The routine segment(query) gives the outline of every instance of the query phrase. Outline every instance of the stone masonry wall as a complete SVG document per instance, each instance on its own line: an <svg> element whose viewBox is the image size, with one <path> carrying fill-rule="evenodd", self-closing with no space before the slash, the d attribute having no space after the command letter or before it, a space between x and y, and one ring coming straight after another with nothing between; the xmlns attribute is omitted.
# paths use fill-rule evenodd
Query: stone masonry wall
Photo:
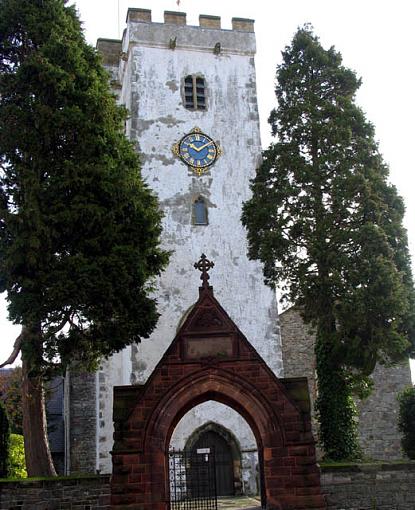
<svg viewBox="0 0 415 510"><path fill-rule="evenodd" d="M402 464L362 465L342 468L336 467L321 467L321 479L322 491L326 496L328 504L328 510L413 510L415 506L415 462ZM0 482L0 510L110 510L109 500L110 494L109 476L92 477L76 479L72 478L44 481Z"/></svg>
<svg viewBox="0 0 415 510"><path fill-rule="evenodd" d="M399 409L397 398L398 393L411 384L411 376L408 362L394 367L377 366L373 374L374 386L374 391L367 399L358 403L359 413L359 429L360 443L366 456L373 459L390 460L395 460L403 457L400 444L401 436L397 428Z"/></svg>
<svg viewBox="0 0 415 510"><path fill-rule="evenodd" d="M70 372L69 377L70 406L69 413L69 442L70 446L69 473L95 473L96 467L96 429L97 425L96 410L96 373L88 373Z"/></svg>
<svg viewBox="0 0 415 510"><path fill-rule="evenodd" d="M328 503L328 510L415 510L415 462L402 464L370 464L344 468L330 467L322 467L321 474L322 489Z"/></svg>
<svg viewBox="0 0 415 510"><path fill-rule="evenodd" d="M400 447L400 434L397 428L398 412L397 394L403 389L411 384L411 375L408 361L400 365L393 367L378 366L372 376L374 383L374 390L369 398L358 403L359 411L359 430L360 442L365 456L371 459L384 460L396 460L402 458ZM298 308L293 307L280 314L280 320L284 369L284 377L307 377L309 385L310 396L313 404L316 394L314 344L315 338L308 330L308 326L303 323ZM317 425L316 420L312 419L314 432L316 432Z"/></svg>
<svg viewBox="0 0 415 510"><path fill-rule="evenodd" d="M313 432L315 435L317 431L317 424L314 418L314 403L316 399L316 382L315 375L314 336L309 333L296 308L291 308L279 315L284 373L284 377L307 377L310 398Z"/></svg>
<svg viewBox="0 0 415 510"><path fill-rule="evenodd" d="M0 510L110 510L110 493L109 476L93 476L91 477L75 478L71 477L38 481L30 481L10 482L0 481Z"/></svg>

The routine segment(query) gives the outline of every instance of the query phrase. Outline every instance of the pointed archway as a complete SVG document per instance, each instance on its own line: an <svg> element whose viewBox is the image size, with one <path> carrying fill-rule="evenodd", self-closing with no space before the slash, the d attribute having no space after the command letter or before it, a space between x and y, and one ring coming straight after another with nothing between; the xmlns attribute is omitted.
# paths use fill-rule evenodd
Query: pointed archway
<svg viewBox="0 0 415 510"><path fill-rule="evenodd" d="M208 284L208 271L213 265L204 256L196 265L202 272L202 285L199 290L199 298L145 385L115 388L114 405L115 442L113 452L113 473L111 485L111 507L115 510L128 508L132 510L168 510L169 504L168 445L174 429L181 418L193 407L208 400L215 400L231 407L242 415L251 427L257 441L259 457L262 501L263 507L282 510L325 509L326 505L320 490L320 479L311 429L307 383L306 379L278 379L233 322L213 295L212 289Z"/></svg>

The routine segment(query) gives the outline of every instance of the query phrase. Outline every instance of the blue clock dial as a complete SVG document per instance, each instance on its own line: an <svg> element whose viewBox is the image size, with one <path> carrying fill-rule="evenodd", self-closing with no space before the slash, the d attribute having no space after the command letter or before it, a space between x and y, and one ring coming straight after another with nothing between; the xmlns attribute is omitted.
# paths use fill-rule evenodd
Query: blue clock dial
<svg viewBox="0 0 415 510"><path fill-rule="evenodd" d="M206 168L212 165L216 160L218 156L218 148L216 144L209 136L199 132L191 133L183 137L179 144L178 150L180 158L188 165L194 168L198 169Z"/></svg>

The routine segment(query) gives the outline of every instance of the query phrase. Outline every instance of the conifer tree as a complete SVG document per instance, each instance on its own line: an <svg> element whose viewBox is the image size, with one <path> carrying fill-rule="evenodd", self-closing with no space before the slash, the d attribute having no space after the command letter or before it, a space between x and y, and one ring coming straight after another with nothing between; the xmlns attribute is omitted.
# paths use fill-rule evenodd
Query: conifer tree
<svg viewBox="0 0 415 510"><path fill-rule="evenodd" d="M167 253L160 248L161 219L156 199L142 180L137 155L123 133L126 112L116 104L96 51L85 42L75 8L67 6L65 0L0 0L0 292L7 292L9 316L14 323L23 325L9 362L21 351L23 378L23 425L28 476L54 474L46 437L43 381L58 371L62 373L72 361L93 369L100 357L110 355L150 334L158 318L155 301L150 295L153 279L167 263Z"/></svg>
<svg viewBox="0 0 415 510"><path fill-rule="evenodd" d="M265 282L272 286L282 286L285 298L301 307L303 318L316 331L316 354L318 390L317 411L320 422L320 439L328 459L356 458L358 450L352 391L362 393L377 362L386 363L400 360L415 350L415 299L405 230L402 224L404 206L394 186L388 182L388 169L380 154L374 138L374 129L355 102L355 94L361 83L354 72L342 66L342 56L332 48L325 50L309 27L305 26L297 31L290 46L284 50L282 63L277 70L276 92L278 107L272 111L269 120L276 140L264 153L263 161L252 184L253 197L244 204L242 221L248 230L249 257L263 261Z"/></svg>

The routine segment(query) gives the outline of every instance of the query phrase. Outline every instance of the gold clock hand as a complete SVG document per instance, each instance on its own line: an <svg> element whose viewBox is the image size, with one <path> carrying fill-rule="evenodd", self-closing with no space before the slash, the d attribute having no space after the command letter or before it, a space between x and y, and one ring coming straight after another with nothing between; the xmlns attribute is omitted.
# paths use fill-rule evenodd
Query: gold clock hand
<svg viewBox="0 0 415 510"><path fill-rule="evenodd" d="M197 147L193 144L189 144L189 147L193 148L195 151L199 152L206 147L213 143L213 141L210 141L205 144L199 147Z"/></svg>
<svg viewBox="0 0 415 510"><path fill-rule="evenodd" d="M200 151L206 147L213 143L213 141L210 141L205 144L201 146L197 149L195 150Z"/></svg>

